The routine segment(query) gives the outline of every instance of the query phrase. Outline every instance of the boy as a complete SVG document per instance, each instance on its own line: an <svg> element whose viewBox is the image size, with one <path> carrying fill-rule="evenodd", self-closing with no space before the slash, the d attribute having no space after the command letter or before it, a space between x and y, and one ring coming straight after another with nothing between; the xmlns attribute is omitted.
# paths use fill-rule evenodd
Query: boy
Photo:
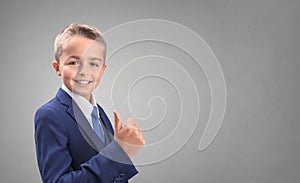
<svg viewBox="0 0 300 183"><path fill-rule="evenodd" d="M106 50L106 44L102 35L96 28L86 25L78 24L74 23L65 28L56 38L54 48L56 61L51 62L56 74L61 77L63 83L61 87L54 98L37 110L35 117L35 140L38 165L43 182L86 183L126 182L132 177L138 173L130 159L134 155L144 146L145 142L141 129L138 128L133 118L128 119L123 127L121 121L118 111L113 111L115 120L115 132L103 109L96 102L93 91L97 87L106 68L105 62Z"/></svg>

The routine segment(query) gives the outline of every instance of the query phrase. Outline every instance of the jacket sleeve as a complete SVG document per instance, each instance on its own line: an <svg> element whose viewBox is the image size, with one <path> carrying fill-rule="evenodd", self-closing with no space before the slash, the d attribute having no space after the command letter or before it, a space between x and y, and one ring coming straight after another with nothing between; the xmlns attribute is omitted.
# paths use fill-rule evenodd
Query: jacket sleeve
<svg viewBox="0 0 300 183"><path fill-rule="evenodd" d="M100 153L96 155L86 162L82 164L78 170L74 170L71 166L72 159L69 153L68 146L68 136L67 131L58 114L53 108L44 106L37 111L35 117L35 138L37 158L40 172L43 182L50 183L91 183L126 182L138 172L125 153L118 144L114 141L103 149ZM131 162L129 163L120 163L112 159L115 157L108 157L106 154L114 151L114 156L127 158L126 162Z"/></svg>

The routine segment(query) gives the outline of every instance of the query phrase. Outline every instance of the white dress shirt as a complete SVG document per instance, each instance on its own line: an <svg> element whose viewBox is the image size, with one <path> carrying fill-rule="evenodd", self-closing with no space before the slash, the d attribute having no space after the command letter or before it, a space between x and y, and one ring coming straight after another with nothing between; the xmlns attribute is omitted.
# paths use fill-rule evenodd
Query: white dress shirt
<svg viewBox="0 0 300 183"><path fill-rule="evenodd" d="M91 114L94 106L96 106L97 110L98 117L100 120L99 115L99 110L97 106L96 100L93 93L92 94L91 98L92 102L92 104L85 98L84 97L77 94L71 91L63 84L62 85L61 89L68 93L71 97L76 103L79 107L80 109L83 113L86 118L93 129L92 120ZM100 125L102 126L101 122Z"/></svg>

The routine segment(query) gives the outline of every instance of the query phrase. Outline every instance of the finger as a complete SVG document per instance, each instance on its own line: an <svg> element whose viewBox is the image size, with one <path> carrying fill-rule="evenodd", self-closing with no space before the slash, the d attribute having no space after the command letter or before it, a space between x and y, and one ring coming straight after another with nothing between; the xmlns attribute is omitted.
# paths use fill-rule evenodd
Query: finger
<svg viewBox="0 0 300 183"><path fill-rule="evenodd" d="M146 143L146 141L144 137L142 135L142 144L145 145Z"/></svg>
<svg viewBox="0 0 300 183"><path fill-rule="evenodd" d="M136 128L137 125L136 124L134 119L133 118L129 118L126 123L126 125L132 128Z"/></svg>
<svg viewBox="0 0 300 183"><path fill-rule="evenodd" d="M115 110L113 110L115 122L115 130L118 131L122 129L122 126L120 117L119 113Z"/></svg>
<svg viewBox="0 0 300 183"><path fill-rule="evenodd" d="M141 128L138 128L138 132L140 136L142 136L142 132Z"/></svg>
<svg viewBox="0 0 300 183"><path fill-rule="evenodd" d="M145 139L142 133L142 131L139 127L138 131L139 131L140 138L143 144L147 144L146 143Z"/></svg>
<svg viewBox="0 0 300 183"><path fill-rule="evenodd" d="M142 131L139 127L138 130L138 137L140 138L144 138L142 132Z"/></svg>

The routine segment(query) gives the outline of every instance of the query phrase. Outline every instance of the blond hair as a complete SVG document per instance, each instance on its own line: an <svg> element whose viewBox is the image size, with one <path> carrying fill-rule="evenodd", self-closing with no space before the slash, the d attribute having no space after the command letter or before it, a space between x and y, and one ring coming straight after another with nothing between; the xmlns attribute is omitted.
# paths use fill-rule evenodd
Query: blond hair
<svg viewBox="0 0 300 183"><path fill-rule="evenodd" d="M84 24L72 23L61 31L56 37L55 39L54 48L55 58L58 63L59 61L59 59L63 52L67 43L72 37L77 35L85 38L94 40L102 44L103 44L104 48L103 53L104 51L103 57L104 55L104 60L105 62L106 52L106 43L102 34L97 28L87 25Z"/></svg>

